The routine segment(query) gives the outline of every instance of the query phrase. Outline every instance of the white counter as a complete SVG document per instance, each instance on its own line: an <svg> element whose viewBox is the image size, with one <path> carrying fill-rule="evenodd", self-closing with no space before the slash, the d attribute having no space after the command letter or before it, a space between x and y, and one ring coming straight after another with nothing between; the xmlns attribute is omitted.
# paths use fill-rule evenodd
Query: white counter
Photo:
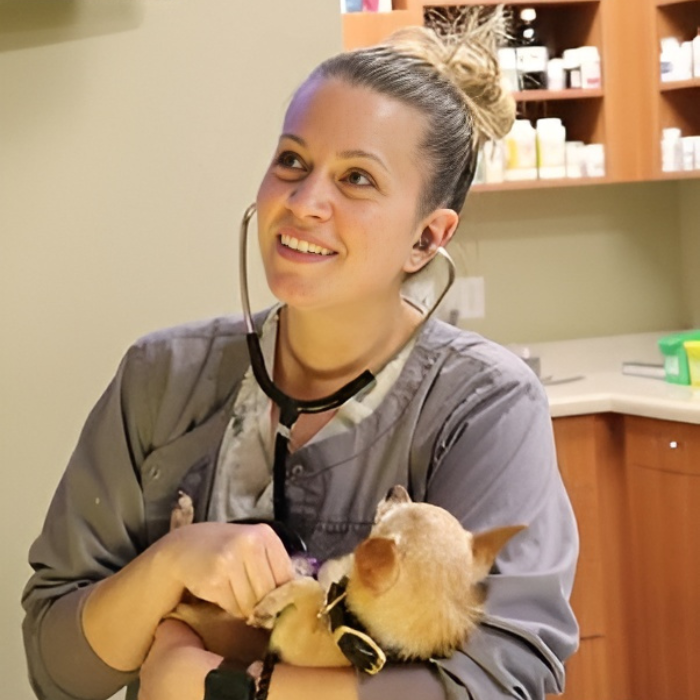
<svg viewBox="0 0 700 700"><path fill-rule="evenodd" d="M653 418L700 424L700 389L668 383L660 379L622 375L622 362L629 361L661 364L663 359L657 344L659 338L673 331L535 344L528 345L531 355L540 357L541 373L549 399L552 417L559 417L604 412L614 412ZM580 377L574 381L564 381L575 377Z"/></svg>

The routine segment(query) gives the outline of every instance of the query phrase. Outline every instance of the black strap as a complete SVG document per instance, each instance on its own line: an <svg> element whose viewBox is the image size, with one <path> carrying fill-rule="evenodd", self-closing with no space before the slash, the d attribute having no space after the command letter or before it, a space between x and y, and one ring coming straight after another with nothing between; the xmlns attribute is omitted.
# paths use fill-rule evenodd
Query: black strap
<svg viewBox="0 0 700 700"><path fill-rule="evenodd" d="M216 668L209 672L205 678L205 691L204 700L255 700L256 689L254 680L244 671L225 660Z"/></svg>

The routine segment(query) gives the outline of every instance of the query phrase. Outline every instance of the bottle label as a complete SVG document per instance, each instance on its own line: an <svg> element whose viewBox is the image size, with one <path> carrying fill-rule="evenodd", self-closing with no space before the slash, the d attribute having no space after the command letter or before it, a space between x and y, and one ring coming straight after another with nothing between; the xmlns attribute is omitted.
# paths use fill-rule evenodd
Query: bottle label
<svg viewBox="0 0 700 700"><path fill-rule="evenodd" d="M546 73L548 60L548 51L546 46L531 46L529 47L518 47L516 51L517 57L517 68L520 73Z"/></svg>

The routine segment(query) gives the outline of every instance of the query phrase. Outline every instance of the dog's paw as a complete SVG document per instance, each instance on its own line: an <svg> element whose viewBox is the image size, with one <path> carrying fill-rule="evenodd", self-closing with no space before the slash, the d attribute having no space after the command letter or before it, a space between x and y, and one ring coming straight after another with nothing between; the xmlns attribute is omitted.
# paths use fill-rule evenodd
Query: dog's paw
<svg viewBox="0 0 700 700"><path fill-rule="evenodd" d="M302 577L288 582L267 594L255 607L252 614L247 621L249 625L266 629L272 629L279 614L289 606L307 599L311 595L323 594L319 584L315 579L308 577Z"/></svg>

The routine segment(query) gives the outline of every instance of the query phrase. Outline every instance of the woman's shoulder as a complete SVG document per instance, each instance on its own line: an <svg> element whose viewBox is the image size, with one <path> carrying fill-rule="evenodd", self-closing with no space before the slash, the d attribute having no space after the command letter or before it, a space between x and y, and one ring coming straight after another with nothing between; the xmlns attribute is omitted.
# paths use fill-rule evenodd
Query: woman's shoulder
<svg viewBox="0 0 700 700"><path fill-rule="evenodd" d="M136 340L128 350L123 360L121 370L123 388L127 394L142 395L147 394L152 401L185 401L199 397L206 402L218 402L222 393L228 394L236 385L249 365L246 337L246 327L242 317L226 316L191 322L150 332Z"/></svg>
<svg viewBox="0 0 700 700"><path fill-rule="evenodd" d="M437 382L459 393L459 386L470 392L480 388L509 386L525 388L529 391L545 394L537 376L524 361L508 348L473 331L461 329L436 319L427 324L424 332L421 336L417 345L427 358L440 364L440 371L437 377Z"/></svg>
<svg viewBox="0 0 700 700"><path fill-rule="evenodd" d="M196 344L202 342L224 342L245 335L245 325L242 317L233 315L201 319L154 330L140 337L134 342L134 346L138 348L166 349L178 344Z"/></svg>

